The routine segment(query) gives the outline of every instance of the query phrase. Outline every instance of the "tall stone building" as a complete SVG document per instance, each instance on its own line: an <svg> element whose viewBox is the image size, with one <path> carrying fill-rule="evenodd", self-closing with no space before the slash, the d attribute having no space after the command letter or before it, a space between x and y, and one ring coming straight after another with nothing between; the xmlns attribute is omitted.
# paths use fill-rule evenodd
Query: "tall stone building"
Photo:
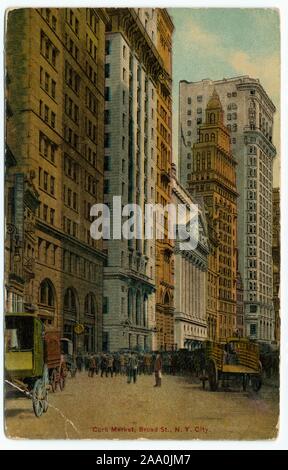
<svg viewBox="0 0 288 470"><path fill-rule="evenodd" d="M156 109L157 115L156 142L157 150L156 203L165 206L171 202L171 193L172 189L171 180L172 145L172 36L174 27L170 17L165 9L157 9L157 28L156 41L157 51L161 65L161 72L158 77L156 85L157 101L157 105ZM163 219L157 221L157 233L161 232L163 236L162 240L158 235L156 242L156 314L157 348L172 349L174 341L174 274L173 241L168 239L167 212Z"/></svg>
<svg viewBox="0 0 288 470"><path fill-rule="evenodd" d="M237 270L236 291L236 297L237 301L236 310L237 315L236 320L236 331L239 337L244 337L245 330L244 323L244 309L243 288L243 284L240 272Z"/></svg>
<svg viewBox="0 0 288 470"><path fill-rule="evenodd" d="M225 111L224 122L231 134L232 153L237 161L237 190L240 196L237 202L238 212L238 230L239 270L243 279L244 292L245 335L264 342L271 342L274 338L274 324L272 262L272 168L276 150L273 144L273 116L275 112L275 107L258 79L243 76L216 81L208 80L192 83L184 81L180 82L179 99L180 99L179 128L180 183L187 186L191 176L192 160L192 145L196 141L207 103L215 87Z"/></svg>
<svg viewBox="0 0 288 470"><path fill-rule="evenodd" d="M9 112L7 116L6 141L15 162L8 170L10 182L15 180L14 195L11 191L7 202L15 206L12 210L17 220L24 219L25 229L20 239L21 251L30 280L24 293L24 305L30 306L45 323L60 327L64 336L72 339L76 349L92 351L102 348L102 319L103 263L105 259L101 241L92 240L90 236L90 206L103 200L104 115L104 77L105 25L110 21L103 9L38 8L14 10L8 14L6 47L6 65L8 78ZM77 323L84 324L84 333L76 337L74 328ZM20 226L17 221L16 226L19 235ZM6 270L10 268L6 260Z"/></svg>
<svg viewBox="0 0 288 470"><path fill-rule="evenodd" d="M156 271L155 264L155 235L150 239L144 239L145 225L145 204L155 202L157 175L157 89L161 74L166 73L157 48L157 9L114 8L108 10L111 20L111 24L106 35L106 55L105 72L106 78L105 99L105 165L104 200L109 206L112 214L121 214L123 207L127 204L136 204L142 209L142 216L135 229L140 231L138 238L126 239L120 235L117 239L112 237L104 243L109 258L105 269L104 294L104 349L112 351L120 348L147 349L156 348L155 335L156 328L155 309ZM112 205L114 196L122 196L118 207ZM128 218L123 217L123 222Z"/></svg>
<svg viewBox="0 0 288 470"><path fill-rule="evenodd" d="M217 321L219 308L218 306L219 302L218 297L218 280L219 276L217 252L217 248L219 245L219 240L217 234L216 229L214 225L213 220L210 216L209 211L206 211L206 220L208 232L209 251L208 260L207 285L207 339L214 341L219 340L219 321Z"/></svg>
<svg viewBox="0 0 288 470"><path fill-rule="evenodd" d="M275 315L275 326L274 339L275 343L279 346L280 342L280 270L281 266L280 261L280 220L280 188L273 188L273 243L272 247L273 265L273 300Z"/></svg>
<svg viewBox="0 0 288 470"><path fill-rule="evenodd" d="M198 140L193 146L193 154L190 177L188 181L188 188L193 198L198 195L202 196L210 218L218 238L218 244L214 254L214 260L216 264L217 280L217 296L218 300L217 325L217 332L220 339L233 335L236 328L236 264L237 242L237 210L236 205L237 201L236 182L236 162L231 152L229 131L224 124L224 112L217 92L214 90L207 104L204 121L199 127Z"/></svg>
<svg viewBox="0 0 288 470"><path fill-rule="evenodd" d="M174 315L175 327L175 345L177 349L184 348L191 350L200 347L203 342L207 339L207 281L208 257L209 250L207 225L203 208L194 201L186 190L178 182L174 170L176 166L172 164L172 200L173 204L186 206L188 213L191 205L197 210L198 224L198 240L195 248L182 249L180 242L176 239L174 250L175 274L175 310Z"/></svg>

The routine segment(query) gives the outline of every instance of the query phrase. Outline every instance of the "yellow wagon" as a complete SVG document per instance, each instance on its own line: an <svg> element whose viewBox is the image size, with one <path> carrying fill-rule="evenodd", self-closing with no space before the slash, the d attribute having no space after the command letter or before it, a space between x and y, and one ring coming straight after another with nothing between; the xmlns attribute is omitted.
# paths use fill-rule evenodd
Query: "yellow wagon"
<svg viewBox="0 0 288 470"><path fill-rule="evenodd" d="M206 346L206 373L211 391L216 391L220 380L224 380L232 376L237 376L242 378L242 383L244 392L250 382L253 390L257 392L260 390L262 383L262 368L259 356L259 345L245 338L228 338L225 343L207 341Z"/></svg>

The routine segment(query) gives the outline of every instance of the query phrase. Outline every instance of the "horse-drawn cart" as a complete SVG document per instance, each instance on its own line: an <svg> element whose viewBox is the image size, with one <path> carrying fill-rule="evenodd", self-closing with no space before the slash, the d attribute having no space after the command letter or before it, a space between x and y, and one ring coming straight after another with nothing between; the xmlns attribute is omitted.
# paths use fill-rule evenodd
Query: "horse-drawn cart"
<svg viewBox="0 0 288 470"><path fill-rule="evenodd" d="M241 338L228 338L226 344L208 341L206 344L206 373L211 391L216 391L220 381L225 382L232 377L241 377L243 390L245 391L250 382L254 391L259 391L262 384L262 367L259 358L259 346L247 339Z"/></svg>
<svg viewBox="0 0 288 470"><path fill-rule="evenodd" d="M60 331L52 328L45 328L41 320L34 315L26 313L10 313L5 315L5 382L9 385L23 392L32 399L33 409L36 416L39 417L48 410L48 391L51 387L54 392L59 384L61 391L64 387L66 371L65 370L65 364L62 360L60 346Z"/></svg>

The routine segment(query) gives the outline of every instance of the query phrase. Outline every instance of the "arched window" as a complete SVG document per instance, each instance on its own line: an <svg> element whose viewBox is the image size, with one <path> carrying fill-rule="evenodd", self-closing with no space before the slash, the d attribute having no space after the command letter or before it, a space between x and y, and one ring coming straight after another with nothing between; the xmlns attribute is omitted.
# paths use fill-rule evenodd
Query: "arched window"
<svg viewBox="0 0 288 470"><path fill-rule="evenodd" d="M65 293L64 298L64 310L66 310L66 312L73 315L74 316L76 316L77 311L76 296L74 289L70 288L68 288Z"/></svg>
<svg viewBox="0 0 288 470"><path fill-rule="evenodd" d="M48 307L53 307L55 306L55 302L54 287L52 283L49 279L46 279L41 282L39 292L39 303Z"/></svg>
<svg viewBox="0 0 288 470"><path fill-rule="evenodd" d="M215 135L213 132L211 135L211 141L214 142L215 140Z"/></svg>
<svg viewBox="0 0 288 470"><path fill-rule="evenodd" d="M215 113L211 113L210 116L210 123L213 124L215 123Z"/></svg>
<svg viewBox="0 0 288 470"><path fill-rule="evenodd" d="M164 305L168 305L170 304L170 300L168 292L166 292L164 298Z"/></svg>
<svg viewBox="0 0 288 470"><path fill-rule="evenodd" d="M96 313L96 304L94 295L92 293L88 293L85 299L84 307L85 315L91 316L95 317Z"/></svg>
<svg viewBox="0 0 288 470"><path fill-rule="evenodd" d="M205 142L208 142L209 140L209 134L206 133L205 136Z"/></svg>

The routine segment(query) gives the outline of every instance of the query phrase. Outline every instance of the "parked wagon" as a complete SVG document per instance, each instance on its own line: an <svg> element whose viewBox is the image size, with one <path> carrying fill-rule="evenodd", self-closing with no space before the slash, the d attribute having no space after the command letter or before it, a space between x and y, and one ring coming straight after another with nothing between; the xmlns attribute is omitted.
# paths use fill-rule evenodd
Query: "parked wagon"
<svg viewBox="0 0 288 470"><path fill-rule="evenodd" d="M64 356L64 359L67 369L70 373L72 378L74 378L77 370L75 358L74 359L73 343L70 339L66 338L62 338L60 339L61 343L61 351Z"/></svg>
<svg viewBox="0 0 288 470"><path fill-rule="evenodd" d="M21 313L11 313L5 315L5 379L7 383L19 389L32 399L33 409L36 416L39 417L48 410L48 391L51 387L54 392L59 384L61 391L65 386L65 365L61 357L60 342L60 332L51 328L45 329L42 321L33 314Z"/></svg>
<svg viewBox="0 0 288 470"><path fill-rule="evenodd" d="M241 377L243 390L245 391L249 383L251 383L253 390L257 392L260 390L262 383L262 367L259 358L259 345L247 339L241 338L228 338L225 344L208 341L206 344L206 362L205 366L207 379L211 390L216 391L221 380L224 381L232 377ZM205 385L205 380L203 386Z"/></svg>

